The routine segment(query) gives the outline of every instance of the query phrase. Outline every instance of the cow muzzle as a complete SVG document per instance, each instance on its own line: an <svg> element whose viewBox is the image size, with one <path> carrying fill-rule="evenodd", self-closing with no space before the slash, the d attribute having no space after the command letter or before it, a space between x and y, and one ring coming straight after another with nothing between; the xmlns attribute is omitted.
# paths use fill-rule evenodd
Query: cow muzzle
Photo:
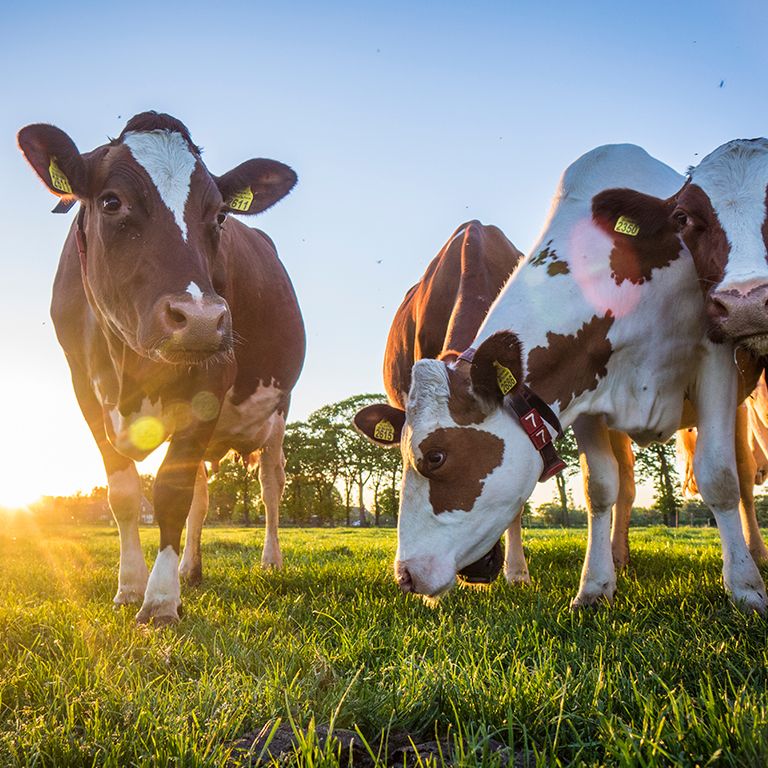
<svg viewBox="0 0 768 768"><path fill-rule="evenodd" d="M459 571L457 575L461 581L471 584L490 584L497 578L503 566L504 558L503 549L499 540L497 541L490 551L478 560L472 563Z"/></svg>
<svg viewBox="0 0 768 768"><path fill-rule="evenodd" d="M713 291L709 297L706 308L710 326L710 336L715 341L723 341L730 340L760 356L768 354L768 283L756 283L751 282Z"/></svg>
<svg viewBox="0 0 768 768"><path fill-rule="evenodd" d="M214 356L232 353L232 322L228 305L221 297L210 294L195 298L186 293L164 298L156 305L151 324L155 338L160 340L151 346L154 357L168 363L197 364L204 363Z"/></svg>

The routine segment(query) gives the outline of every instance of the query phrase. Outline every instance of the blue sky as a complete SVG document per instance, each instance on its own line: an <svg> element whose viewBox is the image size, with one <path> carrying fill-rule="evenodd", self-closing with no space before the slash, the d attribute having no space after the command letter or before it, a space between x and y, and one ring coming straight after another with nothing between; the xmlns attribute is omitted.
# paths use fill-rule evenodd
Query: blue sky
<svg viewBox="0 0 768 768"><path fill-rule="evenodd" d="M381 391L381 363L386 335L395 308L454 228L471 217L500 226L518 247L527 251L542 226L559 173L581 153L602 143L630 141L681 171L729 138L764 136L768 122L766 34L768 6L757 2L479 2L329 3L52 3L4 5L0 15L0 174L6 202L0 211L0 254L4 288L0 311L2 435L0 450L3 484L17 483L0 501L23 501L44 493L65 493L104 482L99 457L75 404L64 359L48 318L49 291L70 217L49 214L55 201L30 170L15 146L15 131L29 122L52 122L69 133L83 152L118 134L129 117L148 108L169 112L186 123L213 173L221 173L250 157L273 157L294 167L300 183L287 199L252 223L268 231L294 281L308 329L308 358L294 397L293 418L302 418L319 405L364 391Z"/></svg>

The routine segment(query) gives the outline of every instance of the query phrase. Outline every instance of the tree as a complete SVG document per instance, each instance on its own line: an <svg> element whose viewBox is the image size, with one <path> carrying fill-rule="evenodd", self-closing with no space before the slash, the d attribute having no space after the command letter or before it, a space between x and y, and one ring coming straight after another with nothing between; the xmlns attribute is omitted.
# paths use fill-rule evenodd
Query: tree
<svg viewBox="0 0 768 768"><path fill-rule="evenodd" d="M216 518L223 522L230 522L241 518L244 525L251 525L251 513L260 499L260 485L256 474L247 467L244 461L228 456L219 463L217 470L208 481L209 499L209 508L216 511Z"/></svg>
<svg viewBox="0 0 768 768"><path fill-rule="evenodd" d="M566 527L570 526L569 511L569 503L567 491L567 478L579 471L579 453L574 434L572 429L568 428L562 437L555 444L557 452L567 466L559 473L555 477L556 488L559 499L560 509L560 525Z"/></svg>
<svg viewBox="0 0 768 768"><path fill-rule="evenodd" d="M673 441L664 444L654 443L645 448L641 448L636 451L635 471L638 477L642 479L651 480L655 491L654 501L662 516L666 526L677 527L682 501L679 490L680 486L679 478L675 464L675 449Z"/></svg>

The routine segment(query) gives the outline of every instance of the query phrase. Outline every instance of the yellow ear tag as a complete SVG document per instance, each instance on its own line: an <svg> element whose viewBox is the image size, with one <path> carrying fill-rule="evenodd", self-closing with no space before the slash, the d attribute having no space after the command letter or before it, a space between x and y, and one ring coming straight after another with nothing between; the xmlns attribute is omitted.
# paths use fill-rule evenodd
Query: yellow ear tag
<svg viewBox="0 0 768 768"><path fill-rule="evenodd" d="M246 187L246 188L234 194L230 199L226 201L226 205L231 209L244 212L248 212L254 197L254 195L250 187Z"/></svg>
<svg viewBox="0 0 768 768"><path fill-rule="evenodd" d="M377 423L374 429L374 438L380 440L387 442L391 442L394 441L395 435L395 430L393 425L386 419L383 419Z"/></svg>
<svg viewBox="0 0 768 768"><path fill-rule="evenodd" d="M517 383L516 379L510 370L497 361L494 361L493 364L496 369L498 386L502 394L506 395L514 388Z"/></svg>
<svg viewBox="0 0 768 768"><path fill-rule="evenodd" d="M68 179L58 166L56 159L52 157L49 166L49 173L52 186L59 191L69 194L73 194L73 191Z"/></svg>
<svg viewBox="0 0 768 768"><path fill-rule="evenodd" d="M633 237L639 234L640 230L639 226L632 220L624 216L620 216L616 222L614 229L614 231Z"/></svg>

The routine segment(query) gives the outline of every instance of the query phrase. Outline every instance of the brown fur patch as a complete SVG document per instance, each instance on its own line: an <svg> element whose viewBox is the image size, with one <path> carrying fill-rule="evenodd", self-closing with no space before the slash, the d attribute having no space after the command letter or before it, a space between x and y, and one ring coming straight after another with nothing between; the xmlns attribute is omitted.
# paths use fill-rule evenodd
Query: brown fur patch
<svg viewBox="0 0 768 768"><path fill-rule="evenodd" d="M497 370L494 363L498 363L508 368L517 381L522 381L522 350L518 337L510 331L499 331L488 338L479 346L474 356L471 369L472 388L476 395L490 402L498 402L504 397L499 387Z"/></svg>
<svg viewBox="0 0 768 768"><path fill-rule="evenodd" d="M691 253L704 291L708 292L722 281L730 250L727 237L712 206L709 196L696 184L690 183L685 185L677 197L677 206L688 214L691 223L679 232Z"/></svg>
<svg viewBox="0 0 768 768"><path fill-rule="evenodd" d="M681 249L676 227L670 218L674 205L673 200L663 200L628 189L605 190L593 199L593 220L606 231L615 243L610 256L611 274L618 286L625 281L639 285L651 279L653 270L667 267L678 258ZM625 216L639 226L639 232L633 236L616 232L614 228L619 216Z"/></svg>
<svg viewBox="0 0 768 768"><path fill-rule="evenodd" d="M430 473L425 470L424 458L417 460L417 469L430 483L429 499L435 514L454 510L471 511L483 488L484 480L503 461L504 443L500 438L487 432L472 428L441 428L434 431L420 443L419 448L423 456L434 450L445 451L446 459L442 466Z"/></svg>
<svg viewBox="0 0 768 768"><path fill-rule="evenodd" d="M570 271L568 263L559 259L556 250L550 247L553 240L549 240L543 249L529 261L532 266L537 267L546 265L548 275L553 276L560 274L566 274Z"/></svg>
<svg viewBox="0 0 768 768"><path fill-rule="evenodd" d="M450 414L454 421L461 426L466 426L479 423L485 420L486 414L476 397L472 394L470 386L469 365L465 362L460 362L458 369L454 369L449 366L447 368L450 392L448 406Z"/></svg>
<svg viewBox="0 0 768 768"><path fill-rule="evenodd" d="M584 392L595 389L600 379L607 374L606 366L612 352L612 347L607 335L614 321L610 312L603 317L595 316L581 327L574 335L555 334L551 332L547 334L547 346L535 348L529 353L527 382L534 391L549 404L559 400L561 410L565 408L573 399Z"/></svg>

